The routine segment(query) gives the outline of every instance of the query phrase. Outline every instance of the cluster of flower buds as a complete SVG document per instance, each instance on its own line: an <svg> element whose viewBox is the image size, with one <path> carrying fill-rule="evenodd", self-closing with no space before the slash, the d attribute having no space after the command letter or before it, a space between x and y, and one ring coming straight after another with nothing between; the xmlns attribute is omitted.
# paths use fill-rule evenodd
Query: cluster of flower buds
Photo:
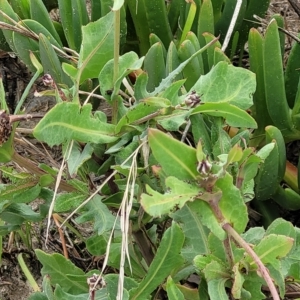
<svg viewBox="0 0 300 300"><path fill-rule="evenodd" d="M203 176L207 176L209 173L211 169L212 165L209 161L208 158L204 158L206 159L202 159L202 161L198 162L197 169L198 172Z"/></svg>
<svg viewBox="0 0 300 300"><path fill-rule="evenodd" d="M189 107L193 108L196 107L199 103L200 105L201 100L201 96L200 96L195 92L197 91L192 91L191 94L188 95L185 99L185 104Z"/></svg>

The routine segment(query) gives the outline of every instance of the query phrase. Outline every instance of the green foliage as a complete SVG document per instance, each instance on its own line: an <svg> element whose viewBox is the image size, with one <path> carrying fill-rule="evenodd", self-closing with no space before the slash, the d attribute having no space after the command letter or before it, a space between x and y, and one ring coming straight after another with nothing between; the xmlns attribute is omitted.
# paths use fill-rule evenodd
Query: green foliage
<svg viewBox="0 0 300 300"><path fill-rule="evenodd" d="M41 272L44 277L42 291L34 293L29 299L151 299L160 291L172 299L229 299L229 292L234 299L263 299L266 284L273 298L278 299L285 295L285 279L299 280L299 231L286 221L278 218L266 229L254 227L246 230L249 219L246 203L254 199L259 202L272 199L287 209L300 209L298 191L282 188L286 163L285 142L298 139L299 88L286 92L288 87L299 81L299 74L291 66L297 61L298 49L295 45L284 74L282 62L282 43L276 21L272 20L263 38L255 29L250 29L249 44L251 71L233 65L221 48L237 1L164 1L91 1L91 12L87 12L84 1L58 1L62 23L57 26L50 18L42 1L25 1L20 2L0 0L1 8L11 19L0 13L0 20L15 26L19 22L19 32L3 30L3 47L10 47L35 73L14 114L19 113L28 91L38 76L44 71L57 103L37 124L32 133L36 139L49 145L61 145L68 170L59 172L47 165L35 166L31 161L19 159L13 147L14 131L17 125L10 114L9 123L14 123L11 135L0 147L1 161L22 162L31 173L19 173L11 168L0 167L8 182L0 185L0 236L22 229L23 224L43 221L48 213L55 218L61 213L76 212L76 222L90 227L91 235L85 238L67 222L66 227L81 240L92 255L105 256L101 273L97 269L86 273L60 254L49 254L37 249L36 255L43 266ZM227 53L231 59L236 51L242 51L249 31L245 16L263 15L270 1L249 0L243 2ZM102 100L113 109L109 117L83 99L81 88L98 84ZM197 289L188 288L184 282L196 272L202 279ZM1 109L7 110L4 88L0 82ZM30 205L37 197L43 201L38 211L33 211ZM95 292L93 284L98 278L102 283ZM229 134L230 127L237 127L235 135ZM109 274L113 267L119 274ZM220 34L220 40L214 36Z"/></svg>

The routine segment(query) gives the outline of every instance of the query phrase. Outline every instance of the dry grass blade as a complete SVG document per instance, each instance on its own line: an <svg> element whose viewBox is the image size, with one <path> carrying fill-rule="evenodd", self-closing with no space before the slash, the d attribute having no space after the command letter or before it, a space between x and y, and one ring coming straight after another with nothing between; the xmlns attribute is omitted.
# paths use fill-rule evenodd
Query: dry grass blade
<svg viewBox="0 0 300 300"><path fill-rule="evenodd" d="M228 45L231 38L232 34L234 30L235 25L240 11L243 0L238 0L232 17L229 27L227 32L223 43L221 51L222 49L223 53L226 49Z"/></svg>
<svg viewBox="0 0 300 300"><path fill-rule="evenodd" d="M129 220L130 212L132 207L134 196L134 188L137 176L137 156L141 147L146 143L144 141L135 151L132 159L132 163L130 168L127 182L126 187L122 201L121 206L121 216L120 220L122 236L121 252L120 267L119 276L118 289L117 300L123 300L124 275L125 276L124 268L125 262L126 257L127 257L129 264L130 269L132 273L132 270L128 246L129 242L128 234L129 232L129 224L130 226Z"/></svg>
<svg viewBox="0 0 300 300"><path fill-rule="evenodd" d="M66 151L67 155L67 159L64 157L60 168L58 173L57 178L55 185L53 197L49 208L47 224L46 236L45 243L46 248L47 246L48 240L50 227L51 219L54 208L55 201L59 186L62 179L63 170L64 170L66 166L65 161L69 158L73 145L73 141L67 146L68 151ZM61 224L60 229L62 226Z"/></svg>
<svg viewBox="0 0 300 300"><path fill-rule="evenodd" d="M137 171L136 158L140 150L146 144L146 140L139 145L139 147L120 165L123 166L131 159L133 159L133 163L130 169L130 173L128 177L128 181L122 202L122 203L118 211L117 217L121 212L121 229L123 233L125 229L125 234L122 234L121 260L120 264L123 270L120 269L119 276L118 294L117 299L121 300L123 296L123 288L122 288L124 280L124 270L125 256L126 254L129 260L128 247L128 239L129 219L129 215L132 205L134 190L134 185L136 177ZM108 257L109 259L110 248L114 231L118 218L116 217L107 245L105 259L104 259L101 272L91 291L95 290L98 284L102 279L102 275L107 265ZM117 171L114 171L89 198L76 209L65 221L61 226L81 207L88 203L103 187L112 177L116 175ZM128 199L128 195L130 185L131 183L129 202ZM119 296L119 291L121 291L120 299ZM134 180L130 180L131 177ZM123 219L122 216L122 211L123 213ZM122 250L125 249L125 251ZM130 259L129 262L130 265Z"/></svg>

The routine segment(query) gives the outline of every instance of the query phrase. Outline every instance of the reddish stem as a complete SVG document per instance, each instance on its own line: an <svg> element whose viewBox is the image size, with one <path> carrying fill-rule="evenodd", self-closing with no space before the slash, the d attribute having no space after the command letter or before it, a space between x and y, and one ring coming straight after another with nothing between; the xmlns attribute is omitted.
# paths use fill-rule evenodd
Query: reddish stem
<svg viewBox="0 0 300 300"><path fill-rule="evenodd" d="M247 242L243 240L241 236L237 233L229 223L225 223L222 227L241 247L245 249L245 250L250 256L256 264L258 268L260 273L266 282L269 288L271 294L274 300L280 300L277 290L269 274L268 270L257 255L252 249Z"/></svg>

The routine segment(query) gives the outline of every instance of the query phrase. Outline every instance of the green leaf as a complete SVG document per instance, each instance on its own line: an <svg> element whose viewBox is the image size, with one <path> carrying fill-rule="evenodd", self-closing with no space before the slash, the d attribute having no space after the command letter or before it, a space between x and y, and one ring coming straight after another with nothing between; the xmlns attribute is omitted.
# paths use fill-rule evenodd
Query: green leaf
<svg viewBox="0 0 300 300"><path fill-rule="evenodd" d="M200 193L200 189L194 184L189 184L184 182L180 180L175 177L167 177L165 184L169 192L162 195L149 187L151 186L146 186L146 192L151 195L142 194L141 200L141 204L146 212L152 216L159 217L164 214L167 214L173 211L174 208L181 208L188 201L193 201L198 194Z"/></svg>
<svg viewBox="0 0 300 300"><path fill-rule="evenodd" d="M161 125L165 130L170 131L179 131L180 127L184 124L185 124L187 119L191 112L179 109L174 109L171 114L163 114L156 117L155 119L159 125Z"/></svg>
<svg viewBox="0 0 300 300"><path fill-rule="evenodd" d="M195 256L199 254L205 254L209 253L208 244L208 235L209 231L202 223L200 218L195 208L197 206L192 203L187 203L182 207L183 208L170 215L179 225L182 229L185 236L185 240L183 248L181 251L182 256L184 257L187 262L192 262Z"/></svg>
<svg viewBox="0 0 300 300"><path fill-rule="evenodd" d="M40 24L48 30L58 43L62 46L62 43L58 34L53 24L49 14L42 0L30 0L30 7L31 19L32 19Z"/></svg>
<svg viewBox="0 0 300 300"><path fill-rule="evenodd" d="M15 203L28 203L32 201L37 199L41 191L41 186L38 184L26 190L21 193L15 193L13 196L12 202Z"/></svg>
<svg viewBox="0 0 300 300"><path fill-rule="evenodd" d="M64 32L70 48L76 51L79 51L82 41L82 25L88 24L88 17L84 0L71 0L73 1L58 0L59 7L60 17Z"/></svg>
<svg viewBox="0 0 300 300"><path fill-rule="evenodd" d="M129 252L130 266L127 258L124 267L124 273L132 278L137 278L141 280L146 274L148 270L148 268L145 272L145 268L141 265L141 261L140 260L141 258L136 251L138 249L134 249L132 244L130 245L129 246ZM121 254L122 250L121 245L121 243L112 243L110 247L110 252L108 260L108 265L113 268L118 269L120 268ZM115 285L114 292L115 294L116 292L116 287ZM112 297L112 299L116 299L116 297ZM111 274L109 275L113 275L115 274ZM137 285L136 283L135 288Z"/></svg>
<svg viewBox="0 0 300 300"><path fill-rule="evenodd" d="M223 117L228 125L235 127L257 128L257 125L255 121L248 113L241 109L235 106L228 103L222 103L206 103L197 107L193 109L192 114L201 113L213 116L219 117Z"/></svg>
<svg viewBox="0 0 300 300"><path fill-rule="evenodd" d="M46 294L45 294L41 292L36 292L36 293L29 295L31 296L27 299L30 300L49 300L49 299Z"/></svg>
<svg viewBox="0 0 300 300"><path fill-rule="evenodd" d="M71 86L72 82L68 76L63 72L60 61L48 38L45 35L41 34L39 36L39 47L41 62L43 66L44 70L45 73L49 73L52 77L54 80L56 84L61 84L63 83L68 85Z"/></svg>
<svg viewBox="0 0 300 300"><path fill-rule="evenodd" d="M166 75L168 75L173 71L180 65L180 61L178 56L178 52L176 46L173 41L170 44L170 45L167 52L166 63ZM182 77L180 73L177 77L177 79L181 79Z"/></svg>
<svg viewBox="0 0 300 300"><path fill-rule="evenodd" d="M118 93L123 79L129 74L135 70L140 69L143 63L143 57L139 59L138 55L134 52L129 52L119 57L118 66L119 66L118 71L118 77L116 80L114 77L114 60L109 60L103 67L100 73L98 78L99 80L101 93L108 101L114 98ZM108 91L112 91L111 96L108 96L107 93Z"/></svg>
<svg viewBox="0 0 300 300"><path fill-rule="evenodd" d="M13 20L17 22L19 21L19 18L10 4L7 0L0 0L0 4L1 10ZM13 32L10 30L2 30L3 34L6 40L6 41L13 52L17 52L14 45L13 40ZM0 21L11 25L15 25L12 22L7 19L1 14L0 15Z"/></svg>
<svg viewBox="0 0 300 300"><path fill-rule="evenodd" d="M248 215L247 208L245 204L242 196L239 189L233 184L233 179L230 174L226 173L224 177L217 180L216 185L222 192L222 197L219 203L220 208L224 216L237 232L242 233L245 229L248 222Z"/></svg>
<svg viewBox="0 0 300 300"><path fill-rule="evenodd" d="M73 295L64 291L59 285L57 285L55 291L54 296L55 294L55 299L77 300L85 300L89 298L90 296L90 294L88 293L76 295ZM106 288L101 288L103 289L97 290L95 291L95 295L94 300L104 300L108 299L107 290ZM49 300L48 297L47 300Z"/></svg>
<svg viewBox="0 0 300 300"><path fill-rule="evenodd" d="M208 237L209 251L210 254L209 255L205 255L203 256L211 259L209 260L215 260L221 262L225 262L227 259L223 241L218 238L217 236L212 233L210 233ZM236 250L235 252L234 245L232 245L230 246L234 249L233 250L232 250L235 256L235 259L238 259L238 254Z"/></svg>
<svg viewBox="0 0 300 300"><path fill-rule="evenodd" d="M190 203L189 204L190 208L195 214L199 216L200 219L202 224L211 230L213 234L217 236L220 240L224 240L226 238L226 234L225 232L220 225L215 216L209 205L206 201L198 200L195 201Z"/></svg>
<svg viewBox="0 0 300 300"><path fill-rule="evenodd" d="M208 282L215 279L225 278L229 279L229 275L225 265L224 265L220 263L215 260L214 260L207 264L203 270L203 271Z"/></svg>
<svg viewBox="0 0 300 300"><path fill-rule="evenodd" d="M94 150L91 144L86 144L82 150L82 147L76 142L74 142L72 148L70 152L67 160L69 173L72 176L77 174L78 170L83 164L85 162L89 159L90 159Z"/></svg>
<svg viewBox="0 0 300 300"><path fill-rule="evenodd" d="M166 73L165 72L165 61L163 53L163 46L161 43L157 43L153 45L152 45L145 57L144 64L144 69L146 73L147 71L148 76L147 89L149 92L153 92L154 89L159 85L163 78L165 78Z"/></svg>
<svg viewBox="0 0 300 300"><path fill-rule="evenodd" d="M190 115L192 116L190 118L192 126L192 131L194 138L195 142L201 140L201 143L203 147L203 150L205 153L210 155L212 152L212 142L210 136L210 134L203 115L201 114Z"/></svg>
<svg viewBox="0 0 300 300"><path fill-rule="evenodd" d="M173 83L164 91L160 94L160 97L165 98L170 100L172 106L175 106L181 103L180 99L178 95L179 92L185 81L184 78L183 80L179 80Z"/></svg>
<svg viewBox="0 0 300 300"><path fill-rule="evenodd" d="M41 270L42 277L46 275L50 276L51 282L53 285L58 284L62 287L63 291L73 293L71 294L86 293L88 290L88 286L86 282L86 277L81 269L77 267L69 260L60 254L48 254L42 251L43 250L36 249L35 252L39 260L43 266ZM74 276L78 276L77 280L73 280L70 275Z"/></svg>
<svg viewBox="0 0 300 300"><path fill-rule="evenodd" d="M130 291L130 299L135 300L142 299L146 299L161 283L172 271L182 265L184 261L180 253L184 240L184 236L181 230L177 224L173 223L171 227L166 230L160 243L160 245L146 275L137 288Z"/></svg>
<svg viewBox="0 0 300 300"><path fill-rule="evenodd" d="M13 9L20 18L21 19L26 19L30 18L30 1L28 0L10 0L9 2Z"/></svg>
<svg viewBox="0 0 300 300"><path fill-rule="evenodd" d="M269 226L266 231L266 235L273 234L286 235L284 236L290 237L295 240L296 240L296 236L297 237L295 228L292 223L285 220L281 218L277 218L279 219L274 220Z"/></svg>
<svg viewBox="0 0 300 300"><path fill-rule="evenodd" d="M42 220L43 219L41 215L33 211L30 206L27 205L22 203L13 203L6 207L0 214L0 218L11 225L20 225L24 222L28 222L29 221L34 222L38 222Z"/></svg>
<svg viewBox="0 0 300 300"><path fill-rule="evenodd" d="M98 232L98 235L100 235L107 231L111 230L115 221L116 216L113 215L109 210L106 205L102 203L101 198L98 194L91 199L85 207L87 211L83 213L78 217L77 216L76 220L78 223L82 223L87 222L94 221L94 230Z"/></svg>
<svg viewBox="0 0 300 300"><path fill-rule="evenodd" d="M188 91L195 84L203 72L203 65L201 69L199 62L198 57L194 57L194 59L189 62L185 67L183 71L184 78L186 78L185 87ZM178 55L181 61L183 62L193 55L196 51L195 47L194 46L190 40L185 40L184 42L180 44L178 51Z"/></svg>
<svg viewBox="0 0 300 300"><path fill-rule="evenodd" d="M239 263L238 263L234 265L233 268L234 279L233 284L231 291L232 294L235 299L241 299L242 289L242 288L244 281L244 277L239 269Z"/></svg>
<svg viewBox="0 0 300 300"><path fill-rule="evenodd" d="M245 281L243 287L252 294L250 299L255 299L259 300L266 299L265 295L262 292L262 287L265 283L265 282L262 278L258 276L256 271L248 272L247 276L245 277Z"/></svg>
<svg viewBox="0 0 300 300"><path fill-rule="evenodd" d="M241 147L237 144L236 145L232 147L228 154L227 162L226 164L228 165L234 162L237 162L241 160L243 155L243 152Z"/></svg>
<svg viewBox="0 0 300 300"><path fill-rule="evenodd" d="M276 21L273 19L268 26L266 31L264 45L263 49L264 53L264 61L263 59L265 85L266 101L269 114L276 127L282 130L292 130L292 124L288 105L285 91L284 78L280 44L278 28Z"/></svg>
<svg viewBox="0 0 300 300"><path fill-rule="evenodd" d="M285 295L285 283L286 285L285 279L285 275L282 267L280 263L279 268L280 269L276 269L273 265L268 265L268 270L272 279L273 279L275 283L279 290L281 300L282 299L284 299Z"/></svg>
<svg viewBox="0 0 300 300"><path fill-rule="evenodd" d="M18 55L30 69L33 73L37 70L33 65L30 58L30 51L35 53L39 57L39 46L38 41L32 39L20 34L16 32L13 32L13 40L16 51ZM42 34L47 37L50 43L60 49L61 47L60 45L47 29L40 24L36 21L29 19L18 22L23 26L32 31L38 35Z"/></svg>
<svg viewBox="0 0 300 300"><path fill-rule="evenodd" d="M183 294L182 293L176 285L171 277L168 277L166 286L167 296L168 294L168 299L173 300L183 300L185 299Z"/></svg>
<svg viewBox="0 0 300 300"><path fill-rule="evenodd" d="M148 116L150 120L151 119L151 115L154 114L158 114L161 112L159 110L166 106L162 103L169 100L165 99L152 97L154 98L148 98L145 100L149 100L149 104L145 101L141 102L136 105L132 106L120 120L116 126L116 130L115 128L116 133L119 133L125 125L138 125L141 121L141 123L145 123L148 119ZM151 99L154 100L161 100L162 105L158 104L151 104Z"/></svg>
<svg viewBox="0 0 300 300"><path fill-rule="evenodd" d="M158 94L170 86L175 78L180 74L188 63L195 57L199 55L209 48L215 41L216 43L216 39L209 43L203 47L198 51L197 51L190 57L185 61L178 66L175 70L170 73L169 74L167 77L162 80L160 84L153 92L148 95L153 96L154 96Z"/></svg>
<svg viewBox="0 0 300 300"><path fill-rule="evenodd" d="M295 41L290 52L286 65L285 78L285 87L287 99L290 108L293 108L295 103L296 96L299 89L298 86L300 75L300 62L299 58L300 56L300 44Z"/></svg>
<svg viewBox="0 0 300 300"><path fill-rule="evenodd" d="M87 25L82 27L82 32L83 36L80 53L78 64L78 68L81 74L80 81L82 83L85 79L92 78L97 78L100 72L104 66L109 60L113 58L114 40L114 36L113 32L114 26L114 16L112 12L106 15L97 21L90 23Z"/></svg>
<svg viewBox="0 0 300 300"><path fill-rule="evenodd" d="M39 192L35 193L36 187L38 190L38 185L36 185L36 181L32 180L31 182L27 182L23 183L18 182L15 184L7 185L3 188L1 190L0 197L0 201L7 200L11 200L16 199L16 202L20 201L24 203L29 202L33 200L30 195L33 193L33 197L37 197L37 196ZM25 199L20 198L20 195L24 195Z"/></svg>
<svg viewBox="0 0 300 300"><path fill-rule="evenodd" d="M208 282L208 290L210 298L210 300L228 300L228 297L225 288L225 284L227 280L228 279L215 279Z"/></svg>
<svg viewBox="0 0 300 300"><path fill-rule="evenodd" d="M117 140L118 138L114 136L114 127L113 125L102 122L91 115L92 106L89 104L80 107L77 103L63 102L58 104L47 113L34 129L34 135L38 140L46 142L51 146L60 144L73 139L80 142L107 143Z"/></svg>
<svg viewBox="0 0 300 300"><path fill-rule="evenodd" d="M107 237L103 234L99 236L98 234L91 236L86 239L86 245L88 252L95 256L100 256L105 255L107 245L108 237Z"/></svg>
<svg viewBox="0 0 300 300"><path fill-rule="evenodd" d="M88 197L84 194L74 192L71 192L73 193L67 193L61 194L56 198L55 202L54 211L57 212L63 212L70 211L76 208Z"/></svg>
<svg viewBox="0 0 300 300"><path fill-rule="evenodd" d="M53 289L51 285L50 277L46 275L47 276L44 276L42 284L43 292L47 295L48 299L49 300L54 300L54 293Z"/></svg>
<svg viewBox="0 0 300 300"><path fill-rule="evenodd" d="M243 238L247 243L252 244L256 244L262 239L265 234L265 231L263 227L252 227L243 234L242 235Z"/></svg>
<svg viewBox="0 0 300 300"><path fill-rule="evenodd" d="M148 138L150 146L154 156L158 162L162 167L167 176L174 176L176 173L176 178L181 179L195 179L198 175L196 168L197 165L196 150L160 131L155 129L148 129Z"/></svg>
<svg viewBox="0 0 300 300"><path fill-rule="evenodd" d="M255 195L258 200L266 200L271 198L276 191L277 187L279 183L278 178L278 164L279 158L278 147L276 143L274 143L274 147L262 165L259 169L258 173L255 179Z"/></svg>
<svg viewBox="0 0 300 300"><path fill-rule="evenodd" d="M243 68L235 67L225 62L219 62L208 74L201 76L195 85L191 89L191 91L196 91L197 94L201 96L202 103L226 102L226 103L234 105L241 109L248 109L253 104L252 97L253 93L255 92L256 86L255 74Z"/></svg>
<svg viewBox="0 0 300 300"><path fill-rule="evenodd" d="M253 108L252 115L255 119L258 125L258 130L255 131L254 135L258 137L265 132L263 131L267 125L273 124L268 112L267 113L267 108L265 90L264 67L262 63L263 59L263 39L261 35L257 29L251 28L249 32L249 36L248 40L249 50L250 70L256 74L257 83L257 87L255 93L253 97L254 104ZM250 3L253 5L253 2Z"/></svg>
<svg viewBox="0 0 300 300"><path fill-rule="evenodd" d="M255 246L253 250L254 250L264 264L270 263L270 264L274 266L274 268L278 269L279 264L279 260L277 259L284 257L289 253L292 248L294 239L291 238L283 235L271 234L264 237L259 244ZM251 258L247 259L251 261L251 265L255 264L254 263Z"/></svg>

